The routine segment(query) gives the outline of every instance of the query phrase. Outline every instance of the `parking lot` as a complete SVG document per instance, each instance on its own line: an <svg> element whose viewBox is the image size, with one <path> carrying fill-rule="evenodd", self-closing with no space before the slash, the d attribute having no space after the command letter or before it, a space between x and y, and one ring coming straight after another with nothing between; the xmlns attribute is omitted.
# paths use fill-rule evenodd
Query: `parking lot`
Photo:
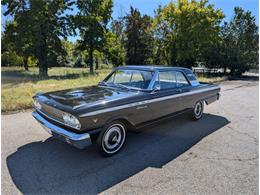
<svg viewBox="0 0 260 195"><path fill-rule="evenodd" d="M30 112L26 112L8 115L2 115L2 190L3 194L36 193L66 193L70 194L75 193L95 194L99 193L110 194L206 194L258 194L258 130L259 126L258 119L258 81L246 80L221 82L221 96L220 101L206 107L204 117L199 121L195 122L190 120L187 116L183 115L146 128L139 134L128 134L127 143L120 153L110 158L103 158L96 151L94 145L85 150L79 150L59 141L52 139L33 118Z"/></svg>

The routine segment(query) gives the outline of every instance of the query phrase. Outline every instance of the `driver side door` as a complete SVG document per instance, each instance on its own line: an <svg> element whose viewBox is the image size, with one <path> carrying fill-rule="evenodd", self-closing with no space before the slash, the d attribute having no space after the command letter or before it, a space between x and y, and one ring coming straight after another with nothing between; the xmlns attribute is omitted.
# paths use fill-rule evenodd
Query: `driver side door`
<svg viewBox="0 0 260 195"><path fill-rule="evenodd" d="M175 71L159 71L158 77L155 83L155 87L159 88L152 94L151 95L151 99L153 111L152 116L153 114L153 118L158 118L169 115L176 112L180 111L183 109L182 104L182 100L180 95L182 92L181 88L178 86L177 79L177 72Z"/></svg>

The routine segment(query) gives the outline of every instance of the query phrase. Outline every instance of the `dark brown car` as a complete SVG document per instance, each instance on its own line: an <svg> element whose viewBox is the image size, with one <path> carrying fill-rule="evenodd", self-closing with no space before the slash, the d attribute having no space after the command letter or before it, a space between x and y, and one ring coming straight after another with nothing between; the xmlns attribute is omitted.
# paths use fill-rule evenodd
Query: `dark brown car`
<svg viewBox="0 0 260 195"><path fill-rule="evenodd" d="M188 112L194 120L200 119L203 114L204 103L209 104L219 99L220 86L212 84L199 83L190 69L175 67L134 66L133 66L123 66L114 69L107 77L96 86L58 91L46 93L39 93L34 96L35 111L31 114L40 122L47 131L55 137L75 146L82 149L95 142L100 152L105 156L110 156L116 153L121 149L125 142L127 131L133 130L137 131L142 127L146 125L165 118L171 117L184 112Z"/></svg>

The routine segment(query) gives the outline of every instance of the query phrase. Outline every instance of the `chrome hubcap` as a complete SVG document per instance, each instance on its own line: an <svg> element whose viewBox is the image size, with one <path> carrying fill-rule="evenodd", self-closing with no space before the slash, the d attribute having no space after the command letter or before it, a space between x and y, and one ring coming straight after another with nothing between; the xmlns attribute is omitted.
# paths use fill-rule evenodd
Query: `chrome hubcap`
<svg viewBox="0 0 260 195"><path fill-rule="evenodd" d="M124 142L125 138L125 131L124 127L120 124L116 124L112 126L108 128L108 129L104 135L103 141L102 142L102 146L104 150L108 153L113 153L119 150L122 146Z"/></svg>
<svg viewBox="0 0 260 195"><path fill-rule="evenodd" d="M200 102L196 104L194 111L196 116L199 117L202 113L202 103Z"/></svg>
<svg viewBox="0 0 260 195"><path fill-rule="evenodd" d="M121 139L121 135L120 128L116 126L115 126L111 128L107 131L107 132L104 138L105 145L108 149L112 149L118 146L119 143L122 138Z"/></svg>

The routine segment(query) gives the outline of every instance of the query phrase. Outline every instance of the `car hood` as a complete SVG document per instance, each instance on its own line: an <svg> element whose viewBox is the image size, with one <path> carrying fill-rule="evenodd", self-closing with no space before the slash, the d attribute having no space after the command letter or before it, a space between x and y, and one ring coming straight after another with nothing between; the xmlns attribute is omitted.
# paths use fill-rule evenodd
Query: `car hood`
<svg viewBox="0 0 260 195"><path fill-rule="evenodd" d="M59 103L63 105L72 107L72 109L76 109L80 108L84 106L88 107L103 104L107 104L108 102L120 100L136 95L138 93L135 91L131 91L126 89L116 88L111 88L99 86L93 86L91 87L87 87L75 89L71 89L52 92L45 94L48 98L48 99L52 99Z"/></svg>

